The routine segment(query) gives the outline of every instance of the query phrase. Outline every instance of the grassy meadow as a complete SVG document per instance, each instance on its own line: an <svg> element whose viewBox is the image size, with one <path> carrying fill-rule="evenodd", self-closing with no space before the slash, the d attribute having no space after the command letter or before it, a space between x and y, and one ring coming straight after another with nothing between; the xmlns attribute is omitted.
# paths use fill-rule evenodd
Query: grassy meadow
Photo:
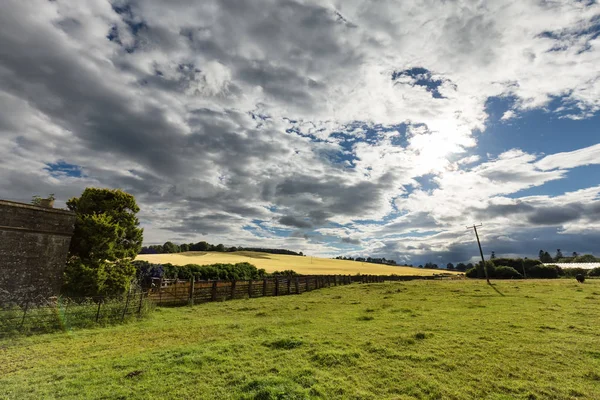
<svg viewBox="0 0 600 400"><path fill-rule="evenodd" d="M263 268L268 272L287 270L293 270L303 275L324 274L349 274L353 275L358 273L376 275L431 275L445 271L424 269L402 266L392 266L344 260L322 258L306 256L307 257L242 251L229 253L223 252L190 252L171 254L148 254L138 255L136 259L148 261L154 263L170 263L176 265L194 264L205 265L219 263L231 263L248 262L259 268Z"/></svg>
<svg viewBox="0 0 600 400"><path fill-rule="evenodd" d="M376 284L356 284L322 289L298 295L202 304L194 307L161 308L144 320L119 326L0 340L0 399L147 399L170 398L197 399L600 399L600 280L589 280L581 286L573 280L521 281L497 281L492 289L482 281L461 280L457 281L419 281Z"/></svg>

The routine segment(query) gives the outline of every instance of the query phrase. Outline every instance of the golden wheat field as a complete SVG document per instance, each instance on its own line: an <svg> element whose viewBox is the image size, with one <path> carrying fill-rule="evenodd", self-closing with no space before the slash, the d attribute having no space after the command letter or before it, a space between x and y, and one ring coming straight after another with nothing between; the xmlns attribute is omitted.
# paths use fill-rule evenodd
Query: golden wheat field
<svg viewBox="0 0 600 400"><path fill-rule="evenodd" d="M229 253L215 252L189 252L173 254L150 254L138 255L137 260L143 260L155 263L170 263L176 265L196 264L203 265L218 263L231 263L248 262L259 268L263 268L268 272L292 269L298 273L307 275L316 274L350 274L393 275L431 275L440 271L415 268L404 266L391 266L345 260L341 260L304 256L306 257L242 251Z"/></svg>

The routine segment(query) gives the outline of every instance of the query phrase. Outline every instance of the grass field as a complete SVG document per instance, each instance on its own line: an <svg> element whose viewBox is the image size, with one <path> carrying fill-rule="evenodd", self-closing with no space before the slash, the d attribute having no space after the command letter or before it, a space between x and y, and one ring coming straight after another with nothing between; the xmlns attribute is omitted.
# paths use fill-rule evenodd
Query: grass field
<svg viewBox="0 0 600 400"><path fill-rule="evenodd" d="M126 325L4 340L0 342L0 399L148 399L167 398L202 399L600 399L600 281L590 280L581 286L572 280L534 281L498 281L494 289L479 281L419 281L378 284L355 284L318 290L300 295L211 303L190 307L159 309L147 319Z"/></svg>
<svg viewBox="0 0 600 400"><path fill-rule="evenodd" d="M323 258L294 256L242 251L229 253L217 252L191 252L172 254L139 255L136 259L157 263L171 263L175 265L196 264L202 265L218 263L229 263L248 262L259 268L263 268L268 272L287 270L291 269L298 273L307 275L316 274L350 274L393 275L431 275L435 273L448 272L444 270L431 270L401 266L397 267L377 264Z"/></svg>

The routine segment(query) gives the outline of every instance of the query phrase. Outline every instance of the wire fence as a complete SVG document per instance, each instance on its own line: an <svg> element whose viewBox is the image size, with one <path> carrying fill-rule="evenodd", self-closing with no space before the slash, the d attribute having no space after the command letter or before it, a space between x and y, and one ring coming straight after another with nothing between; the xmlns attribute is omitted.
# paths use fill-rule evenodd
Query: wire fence
<svg viewBox="0 0 600 400"><path fill-rule="evenodd" d="M112 297L67 297L63 296L44 298L28 295L17 298L12 298L5 295L0 297L0 338L16 334L45 333L55 331L68 331L74 328L80 328L109 325L139 318L147 314L156 306L177 306L236 299L300 294L323 288L358 283L379 283L387 281L405 281L419 279L461 279L461 276L387 276L365 275L317 275L313 276L280 276L254 280L236 280L190 281L160 279L150 288L133 290L122 296Z"/></svg>
<svg viewBox="0 0 600 400"><path fill-rule="evenodd" d="M60 296L47 299L28 297L15 299L5 298L0 302L0 337L21 334L44 333L60 330L65 331L75 328L102 326L126 321L146 315L153 308L153 303L148 300L148 292L139 290L130 292L122 296L112 297L66 297Z"/></svg>

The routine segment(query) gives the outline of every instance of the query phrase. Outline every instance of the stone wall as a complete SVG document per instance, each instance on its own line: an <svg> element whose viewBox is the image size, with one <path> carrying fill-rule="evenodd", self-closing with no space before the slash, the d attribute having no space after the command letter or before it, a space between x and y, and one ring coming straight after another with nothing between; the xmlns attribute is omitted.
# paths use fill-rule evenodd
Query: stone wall
<svg viewBox="0 0 600 400"><path fill-rule="evenodd" d="M69 211L40 207L22 203L0 200L0 297L6 297L17 298L26 296L45 297L53 296L58 294L62 283L62 276L72 234L74 228L75 214Z"/></svg>

